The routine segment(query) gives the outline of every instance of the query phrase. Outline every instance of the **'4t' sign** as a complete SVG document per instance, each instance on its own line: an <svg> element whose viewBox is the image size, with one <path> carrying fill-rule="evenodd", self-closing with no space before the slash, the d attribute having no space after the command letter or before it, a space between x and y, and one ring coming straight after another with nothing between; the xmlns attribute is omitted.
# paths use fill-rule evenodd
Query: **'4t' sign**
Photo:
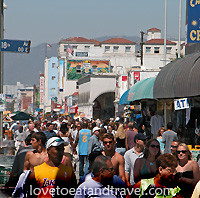
<svg viewBox="0 0 200 198"><path fill-rule="evenodd" d="M178 110L185 109L189 108L189 103L187 98L184 98L180 99L176 99L174 100L174 104L175 110Z"/></svg>

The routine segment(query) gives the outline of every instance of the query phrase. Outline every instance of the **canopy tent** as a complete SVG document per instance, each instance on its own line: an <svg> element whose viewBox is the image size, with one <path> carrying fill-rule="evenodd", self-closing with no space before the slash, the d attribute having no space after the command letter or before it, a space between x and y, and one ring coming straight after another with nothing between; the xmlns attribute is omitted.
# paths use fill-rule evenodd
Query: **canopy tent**
<svg viewBox="0 0 200 198"><path fill-rule="evenodd" d="M29 114L22 112L17 112L17 114L11 117L13 120L27 120L32 119L33 121L33 117Z"/></svg>
<svg viewBox="0 0 200 198"><path fill-rule="evenodd" d="M128 89L128 90L124 92L119 101L119 105L126 105L131 103L127 101L128 94L130 89Z"/></svg>
<svg viewBox="0 0 200 198"><path fill-rule="evenodd" d="M130 101L135 101L145 99L154 99L153 94L153 90L154 84L156 77L150 77L152 78L148 78L140 81L135 84L131 87L129 92L128 94L127 101L132 102Z"/></svg>
<svg viewBox="0 0 200 198"><path fill-rule="evenodd" d="M196 96L200 95L200 77L199 79L200 71L200 53L196 53L196 54L191 55L184 57L186 58L179 59L166 65L159 73L155 81L154 86L153 94L154 98L160 98L164 99L169 98L180 98L192 96Z"/></svg>

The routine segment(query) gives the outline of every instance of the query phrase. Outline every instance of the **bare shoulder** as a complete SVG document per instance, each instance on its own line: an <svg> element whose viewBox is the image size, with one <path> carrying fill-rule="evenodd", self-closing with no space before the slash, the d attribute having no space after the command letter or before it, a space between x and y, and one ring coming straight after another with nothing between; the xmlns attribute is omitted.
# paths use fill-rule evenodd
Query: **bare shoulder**
<svg viewBox="0 0 200 198"><path fill-rule="evenodd" d="M195 161L194 160L190 160L189 163L189 165L196 166L198 166L198 163Z"/></svg>
<svg viewBox="0 0 200 198"><path fill-rule="evenodd" d="M26 153L26 157L30 157L34 154L33 151L29 151Z"/></svg>
<svg viewBox="0 0 200 198"><path fill-rule="evenodd" d="M115 151L115 156L114 154L115 158L116 158L120 161L123 161L124 159L124 157L120 154L116 152Z"/></svg>

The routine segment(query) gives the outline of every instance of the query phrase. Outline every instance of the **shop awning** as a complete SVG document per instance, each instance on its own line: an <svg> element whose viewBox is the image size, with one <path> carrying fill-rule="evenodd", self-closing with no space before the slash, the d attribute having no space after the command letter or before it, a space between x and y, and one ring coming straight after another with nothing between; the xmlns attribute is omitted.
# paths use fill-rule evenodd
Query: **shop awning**
<svg viewBox="0 0 200 198"><path fill-rule="evenodd" d="M125 105L130 103L131 102L127 101L128 94L130 89L128 89L128 90L124 92L119 101L119 105Z"/></svg>
<svg viewBox="0 0 200 198"><path fill-rule="evenodd" d="M195 54L191 55L184 57L186 58L179 59L165 66L159 73L156 79L154 84L154 88L153 92L154 98L179 98L192 96L196 96L200 95L200 77L199 79L200 73L200 53Z"/></svg>
<svg viewBox="0 0 200 198"><path fill-rule="evenodd" d="M135 101L145 99L154 99L153 96L153 90L155 79L157 77L151 77L153 78L148 78L140 81L135 84L131 87L129 92L128 94L127 101L132 102L130 101Z"/></svg>

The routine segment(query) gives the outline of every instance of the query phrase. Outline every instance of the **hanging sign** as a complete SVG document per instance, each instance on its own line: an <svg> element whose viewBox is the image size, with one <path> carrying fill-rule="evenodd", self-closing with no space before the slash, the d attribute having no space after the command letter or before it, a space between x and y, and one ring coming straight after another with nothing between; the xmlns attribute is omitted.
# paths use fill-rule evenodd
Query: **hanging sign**
<svg viewBox="0 0 200 198"><path fill-rule="evenodd" d="M185 109L189 108L189 103L187 98L184 98L180 99L175 99L174 102L174 106L175 110L178 110Z"/></svg>

